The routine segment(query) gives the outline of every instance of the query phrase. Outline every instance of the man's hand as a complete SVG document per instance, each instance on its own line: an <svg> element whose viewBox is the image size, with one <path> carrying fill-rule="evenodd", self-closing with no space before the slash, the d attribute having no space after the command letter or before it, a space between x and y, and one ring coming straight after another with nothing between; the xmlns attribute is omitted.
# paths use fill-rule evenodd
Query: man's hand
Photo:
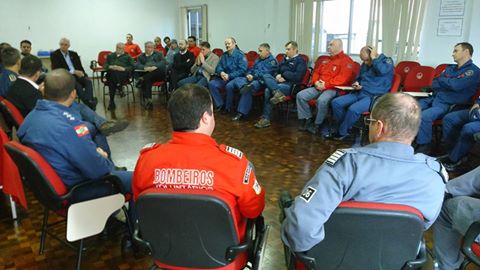
<svg viewBox="0 0 480 270"><path fill-rule="evenodd" d="M148 72L151 72L157 69L157 67L156 66L153 66L149 67L145 67L144 70Z"/></svg>
<svg viewBox="0 0 480 270"><path fill-rule="evenodd" d="M363 88L362 87L358 82L359 81L357 81L353 83L352 86L355 90L359 90Z"/></svg>
<svg viewBox="0 0 480 270"><path fill-rule="evenodd" d="M480 107L480 105L479 104L475 104L470 108L470 112L471 112L476 109L479 109Z"/></svg>
<svg viewBox="0 0 480 270"><path fill-rule="evenodd" d="M223 72L220 73L221 78L225 81L228 81L229 77L229 75L227 73Z"/></svg>
<svg viewBox="0 0 480 270"><path fill-rule="evenodd" d="M316 81L314 84L314 87L318 90L324 90L325 88L325 82L321 80L318 80L320 81Z"/></svg>
<svg viewBox="0 0 480 270"><path fill-rule="evenodd" d="M199 65L201 63L202 65L205 61L205 55L204 57L203 53L200 53L197 58L198 60L199 58Z"/></svg>
<svg viewBox="0 0 480 270"><path fill-rule="evenodd" d="M103 157L107 159L108 159L108 155L104 150L99 147L96 148L97 152L98 153Z"/></svg>
<svg viewBox="0 0 480 270"><path fill-rule="evenodd" d="M277 74L276 79L277 82L281 83L286 81L282 76L281 74Z"/></svg>
<svg viewBox="0 0 480 270"><path fill-rule="evenodd" d="M378 54L377 50L373 47L369 47L371 52L370 53L370 57L372 61L377 58L378 58Z"/></svg>
<svg viewBox="0 0 480 270"><path fill-rule="evenodd" d="M253 75L249 74L246 76L246 78L248 81L252 81L253 79Z"/></svg>
<svg viewBox="0 0 480 270"><path fill-rule="evenodd" d="M78 77L84 77L85 75L83 71L79 70L74 70L74 74Z"/></svg>
<svg viewBox="0 0 480 270"><path fill-rule="evenodd" d="M39 86L39 90L41 93L43 97L45 94L45 86L43 81Z"/></svg>

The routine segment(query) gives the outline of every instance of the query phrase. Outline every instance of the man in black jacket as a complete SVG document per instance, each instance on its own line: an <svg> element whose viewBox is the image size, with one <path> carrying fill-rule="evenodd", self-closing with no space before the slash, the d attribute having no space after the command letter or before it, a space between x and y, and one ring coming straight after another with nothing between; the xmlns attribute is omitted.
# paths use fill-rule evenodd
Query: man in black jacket
<svg viewBox="0 0 480 270"><path fill-rule="evenodd" d="M190 74L190 70L192 66L195 62L195 57L191 52L187 50L187 43L184 39L178 41L179 52L175 54L173 59L173 63L171 67L170 84L170 93L177 88L177 82L189 76Z"/></svg>
<svg viewBox="0 0 480 270"><path fill-rule="evenodd" d="M83 102L93 110L95 110L97 103L97 99L93 97L93 86L92 81L88 78L80 60L79 56L76 52L69 50L70 45L70 41L66 38L62 38L59 43L60 48L53 52L50 56L52 69L56 69L61 68L68 70L75 77L77 94Z"/></svg>

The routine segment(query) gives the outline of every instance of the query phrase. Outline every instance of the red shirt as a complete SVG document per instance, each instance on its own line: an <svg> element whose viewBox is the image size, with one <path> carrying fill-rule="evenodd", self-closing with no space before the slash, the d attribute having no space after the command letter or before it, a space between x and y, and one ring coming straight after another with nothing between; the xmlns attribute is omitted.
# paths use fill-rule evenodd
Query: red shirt
<svg viewBox="0 0 480 270"><path fill-rule="evenodd" d="M125 53L128 53L133 59L137 59L137 58L142 52L141 48L136 44L132 43L131 44L125 43L125 50L124 48Z"/></svg>
<svg viewBox="0 0 480 270"><path fill-rule="evenodd" d="M353 67L354 61L347 55L342 51L336 55L330 56L329 60L322 61L322 63L313 71L312 80L312 84L319 80L323 80L325 83L325 89L331 89L337 86L344 86L352 84L353 72Z"/></svg>
<svg viewBox="0 0 480 270"><path fill-rule="evenodd" d="M201 49L199 47L195 46L193 47L189 47L188 50L193 54L195 58L198 56L201 51Z"/></svg>
<svg viewBox="0 0 480 270"><path fill-rule="evenodd" d="M236 201L236 207L238 211L233 211L239 214L237 227L240 232L245 232L246 224L246 218L254 218L260 215L264 208L265 202L265 192L258 182L255 176L253 164L249 162L242 152L234 148L224 145L218 145L213 138L207 135L189 132L173 132L173 139L165 144L156 144L150 147L142 149L134 171L132 184L135 201L142 191L152 188L164 189L205 190L214 190L232 196Z"/></svg>

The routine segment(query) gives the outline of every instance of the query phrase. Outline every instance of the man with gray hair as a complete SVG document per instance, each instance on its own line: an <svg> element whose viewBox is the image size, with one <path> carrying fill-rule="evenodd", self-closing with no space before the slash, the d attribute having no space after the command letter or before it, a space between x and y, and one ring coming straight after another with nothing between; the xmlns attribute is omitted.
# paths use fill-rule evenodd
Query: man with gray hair
<svg viewBox="0 0 480 270"><path fill-rule="evenodd" d="M428 229L439 215L444 195L444 189L448 176L440 163L434 159L422 154L415 154L411 143L417 134L421 117L421 110L415 99L405 94L385 94L374 105L370 118L365 118L365 122L369 127L369 139L371 144L361 148L339 149L329 157L319 169L290 207L285 209L286 217L282 226L282 241L295 252L307 251L324 239L325 235L324 226L331 214L342 201L357 201L407 205L418 209L424 217L424 229Z"/></svg>
<svg viewBox="0 0 480 270"><path fill-rule="evenodd" d="M168 48L167 53L165 57L167 62L167 67L171 67L171 66L173 63L173 59L175 54L179 52L178 43L176 39L172 39L169 44L170 44Z"/></svg>
<svg viewBox="0 0 480 270"><path fill-rule="evenodd" d="M106 60L105 67L107 71L106 77L109 90L110 102L109 100L108 110L115 110L116 106L114 99L116 93L118 89L118 91L121 97L125 96L125 95L122 89L122 83L126 82L129 78L134 67L134 63L133 59L129 54L125 53L125 44L120 42L116 44L116 48L114 52L108 55Z"/></svg>

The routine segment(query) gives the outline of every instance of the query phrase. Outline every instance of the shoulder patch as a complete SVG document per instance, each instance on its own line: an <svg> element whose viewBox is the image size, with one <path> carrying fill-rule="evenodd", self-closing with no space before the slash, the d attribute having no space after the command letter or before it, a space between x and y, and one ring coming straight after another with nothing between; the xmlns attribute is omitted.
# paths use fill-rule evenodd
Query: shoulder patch
<svg viewBox="0 0 480 270"><path fill-rule="evenodd" d="M13 74L10 74L9 77L10 82L12 82L16 81L17 77Z"/></svg>
<svg viewBox="0 0 480 270"><path fill-rule="evenodd" d="M471 76L474 74L474 71L470 69L471 70L467 70L465 73L465 76L468 76L466 77Z"/></svg>
<svg viewBox="0 0 480 270"><path fill-rule="evenodd" d="M262 189L262 188L258 182L256 178L255 177L255 181L253 187L253 188L256 194L259 195L261 193Z"/></svg>
<svg viewBox="0 0 480 270"><path fill-rule="evenodd" d="M342 158L346 153L345 151L341 150L337 150L330 156L329 156L325 162L327 164L332 167L334 166L336 162Z"/></svg>
<svg viewBox="0 0 480 270"><path fill-rule="evenodd" d="M353 65L349 63L347 65L348 70L349 69L353 69Z"/></svg>
<svg viewBox="0 0 480 270"><path fill-rule="evenodd" d="M84 124L79 124L81 125L78 125L74 127L75 131L76 132L78 137L82 137L88 135L89 133L88 127Z"/></svg>
<svg viewBox="0 0 480 270"><path fill-rule="evenodd" d="M225 145L221 145L220 149L229 154L236 157L236 158L241 159L243 157L243 153L239 150L235 148Z"/></svg>
<svg viewBox="0 0 480 270"><path fill-rule="evenodd" d="M307 204L312 199L316 192L316 189L310 186L308 186L300 196L300 198L304 200Z"/></svg>
<svg viewBox="0 0 480 270"><path fill-rule="evenodd" d="M393 62L391 58L387 57L385 61L387 64L393 64Z"/></svg>
<svg viewBox="0 0 480 270"><path fill-rule="evenodd" d="M253 169L253 164L250 162L248 162L248 165L245 171L243 179L243 184L247 185L248 183L249 185L249 180L251 173Z"/></svg>
<svg viewBox="0 0 480 270"><path fill-rule="evenodd" d="M276 61L274 60L273 60L269 63L273 66L276 65Z"/></svg>

